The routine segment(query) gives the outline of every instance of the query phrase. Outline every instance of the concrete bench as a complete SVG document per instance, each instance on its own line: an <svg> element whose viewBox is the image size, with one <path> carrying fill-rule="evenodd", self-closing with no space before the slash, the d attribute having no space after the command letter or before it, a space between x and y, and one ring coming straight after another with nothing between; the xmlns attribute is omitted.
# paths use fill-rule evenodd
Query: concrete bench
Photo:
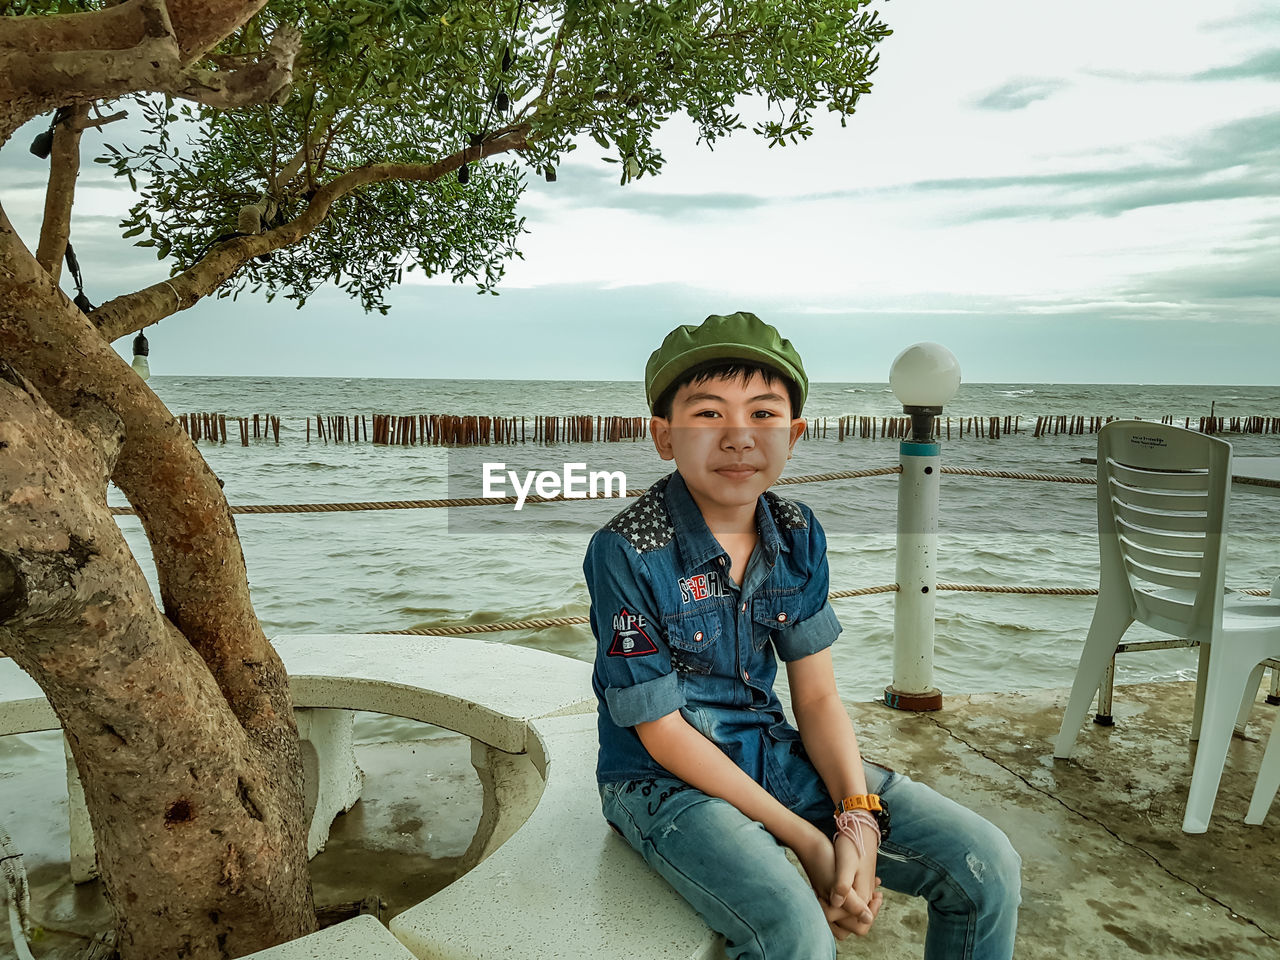
<svg viewBox="0 0 1280 960"><path fill-rule="evenodd" d="M330 719L350 710L372 711L431 723L471 737L473 762L485 791L480 826L462 864L471 869L443 891L392 919L390 932L418 958L494 958L555 956L567 960L614 955L619 947L647 960L710 960L723 957L722 943L695 914L603 821L595 782L596 724L588 664L527 648L470 639L368 635L283 636L273 641L286 665L295 706L312 712L306 723L310 731L336 726ZM0 734L57 727L56 719L34 683L9 662L0 661ZM311 937L253 955L274 960L299 960L314 954L289 952L313 941L329 960L404 956L384 950L380 932L362 940L350 921ZM325 755L337 738L315 750L319 772L344 764ZM357 918L365 928L372 918Z"/></svg>
<svg viewBox="0 0 1280 960"><path fill-rule="evenodd" d="M724 960L723 940L603 821L594 772L597 748L595 714L533 719L529 752L546 778L543 794L529 819L493 854L448 887L390 920L389 929L418 957L427 960L508 960L513 957L585 960L623 956L655 960Z"/></svg>
<svg viewBox="0 0 1280 960"><path fill-rule="evenodd" d="M353 918L302 938L248 955L244 960L340 960L417 960L375 917L366 915Z"/></svg>

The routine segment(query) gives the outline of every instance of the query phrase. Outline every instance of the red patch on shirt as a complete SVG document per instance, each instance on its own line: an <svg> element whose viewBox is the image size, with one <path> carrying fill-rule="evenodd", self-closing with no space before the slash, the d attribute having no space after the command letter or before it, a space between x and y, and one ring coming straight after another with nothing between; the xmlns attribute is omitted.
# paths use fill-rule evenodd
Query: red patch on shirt
<svg viewBox="0 0 1280 960"><path fill-rule="evenodd" d="M614 636L607 653L611 656L634 657L657 653L659 648L644 630L649 624L644 616L631 613L624 608L613 617Z"/></svg>

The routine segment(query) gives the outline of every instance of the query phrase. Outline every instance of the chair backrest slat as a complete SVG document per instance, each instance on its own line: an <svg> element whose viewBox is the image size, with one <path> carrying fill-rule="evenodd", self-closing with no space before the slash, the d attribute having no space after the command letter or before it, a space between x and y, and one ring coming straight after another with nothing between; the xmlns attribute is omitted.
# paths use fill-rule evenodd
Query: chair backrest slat
<svg viewBox="0 0 1280 960"><path fill-rule="evenodd" d="M1155 489L1200 491L1206 489L1208 482L1208 468L1197 469L1193 468L1171 469L1164 470L1142 467L1123 460L1115 460L1113 464L1112 475L1120 482L1134 487ZM1115 421L1118 422L1133 423L1137 421Z"/></svg>
<svg viewBox="0 0 1280 960"><path fill-rule="evenodd" d="M1160 531L1125 523L1121 518L1115 521L1117 534L1136 544L1146 547L1155 552L1192 552L1203 553L1204 536L1189 532Z"/></svg>
<svg viewBox="0 0 1280 960"><path fill-rule="evenodd" d="M1131 532L1125 532L1120 534L1122 541L1122 552L1128 558L1149 567L1197 573L1203 569L1204 557L1202 548L1193 552L1188 548L1197 543L1203 547L1203 538L1183 537L1184 543L1178 545L1178 549L1159 549L1153 550L1135 539Z"/></svg>
<svg viewBox="0 0 1280 960"><path fill-rule="evenodd" d="M1192 572L1181 572L1169 571L1162 568L1149 567L1136 561L1132 557L1126 556L1126 568L1131 577L1149 583L1189 591L1193 596L1199 586L1200 574L1199 570Z"/></svg>
<svg viewBox="0 0 1280 960"><path fill-rule="evenodd" d="M1207 486L1207 477L1197 489L1167 489L1148 487L1137 487L1120 482L1113 474L1111 481L1112 494L1125 503L1135 506L1159 510L1188 511L1205 511L1209 505Z"/></svg>
<svg viewBox="0 0 1280 960"><path fill-rule="evenodd" d="M1207 511L1176 511L1156 510L1132 506L1113 496L1113 503L1116 517L1130 526L1155 532L1172 532L1201 533L1205 528L1208 517Z"/></svg>

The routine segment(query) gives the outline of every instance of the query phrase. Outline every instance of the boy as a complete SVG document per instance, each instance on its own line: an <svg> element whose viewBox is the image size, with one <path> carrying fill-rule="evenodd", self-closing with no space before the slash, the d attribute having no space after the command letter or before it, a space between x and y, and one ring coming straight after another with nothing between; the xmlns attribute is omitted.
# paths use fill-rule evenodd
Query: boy
<svg viewBox="0 0 1280 960"><path fill-rule="evenodd" d="M725 938L729 957L759 960L831 960L837 939L867 934L881 905L878 883L928 899L927 960L1011 958L1019 897L1019 858L999 829L923 785L861 759L851 722L837 694L829 647L842 629L829 603L825 535L808 507L770 492L806 423L800 416L809 386L800 358L789 342L751 313L739 313L672 330L645 367L653 444L677 468L593 536L584 563L597 646L593 684L599 703L600 750L597 771L605 819ZM796 727L787 722L773 688L779 658L786 663ZM787 859L783 847L791 848L808 876L811 889Z"/></svg>

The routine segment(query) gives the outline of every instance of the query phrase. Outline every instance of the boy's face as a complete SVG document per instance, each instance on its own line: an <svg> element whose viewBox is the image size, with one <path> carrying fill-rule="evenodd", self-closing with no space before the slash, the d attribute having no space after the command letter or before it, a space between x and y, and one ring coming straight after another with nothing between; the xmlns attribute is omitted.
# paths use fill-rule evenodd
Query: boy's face
<svg viewBox="0 0 1280 960"><path fill-rule="evenodd" d="M758 497L778 479L806 422L803 418L793 418L786 386L781 382L769 383L756 371L747 380L721 377L681 386L674 396L670 419L655 417L651 419L651 434L658 453L664 460L674 460L694 499L704 514L720 515L729 510L754 506Z"/></svg>

